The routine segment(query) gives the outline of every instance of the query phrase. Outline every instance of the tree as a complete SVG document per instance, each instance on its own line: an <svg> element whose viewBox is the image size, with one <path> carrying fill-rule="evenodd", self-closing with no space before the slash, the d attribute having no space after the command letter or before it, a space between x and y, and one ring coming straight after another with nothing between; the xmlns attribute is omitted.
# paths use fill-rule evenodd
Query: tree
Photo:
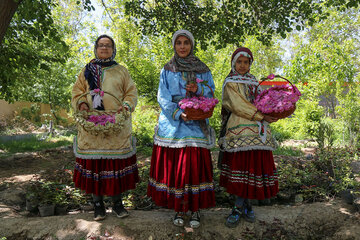
<svg viewBox="0 0 360 240"><path fill-rule="evenodd" d="M43 2L35 1L30 4L29 1L24 1L19 6L8 28L2 45L0 45L0 51L2 56L0 60L0 72L2 73L0 77L0 97L8 101L13 101L21 98L21 92L15 87L20 85L29 86L31 75L37 76L38 69L48 70L48 63L64 63L66 59L66 54L68 48L62 39L61 35L53 22L52 17L45 17L50 15L50 9L52 5L48 0L40 0ZM32 14L39 14L39 18L43 20L38 22L37 18L34 19Z"/></svg>
<svg viewBox="0 0 360 240"><path fill-rule="evenodd" d="M14 14L19 5L22 1L22 0L17 1L11 0L2 0L4 1L0 1L0 43L1 43L4 37L6 30L7 29Z"/></svg>
<svg viewBox="0 0 360 240"><path fill-rule="evenodd" d="M318 20L326 19L327 13L323 11L329 6L334 6L340 9L355 7L359 4L359 0L323 0L319 1L309 0L282 0L270 1L256 0L252 1L246 0L240 0L236 1L230 0L217 1L213 0L161 0L157 1L137 0L126 2L126 14L135 19L138 27L141 28L144 35L154 34L157 35L164 35L175 32L176 30L184 28L190 30L206 49L207 45L207 40L211 39L210 44L215 45L219 48L226 46L228 44L236 44L243 41L248 36L254 36L263 43L270 44L272 37L278 34L285 38L287 33L291 32L294 29L300 30L304 29L305 24L313 25Z"/></svg>
<svg viewBox="0 0 360 240"><path fill-rule="evenodd" d="M333 8L327 10L328 18L319 22L305 32L294 34L292 41L296 43L293 49L293 55L290 64L285 70L287 76L300 86L303 94L299 103L297 113L291 120L294 125L305 126L309 124L305 116L310 116L317 111L322 112L319 108L323 108L328 117L341 124L344 132L344 138L349 140L352 145L359 136L360 122L359 113L360 106L359 97L360 83L359 85L360 60L359 52L360 46L360 26L359 9L350 9L340 12ZM319 125L323 119L317 117ZM318 109L314 109L314 104Z"/></svg>
<svg viewBox="0 0 360 240"><path fill-rule="evenodd" d="M0 44L1 44L12 19L16 11L17 11L20 6L21 8L23 19L22 24L29 26L33 25L34 29L38 30L33 35L45 34L49 29L47 28L51 27L52 21L51 9L55 6L58 1L56 0L2 0L0 3ZM84 9L90 10L94 10L94 8L91 4L91 0L83 0L81 1L77 1L77 4L81 4L79 3L82 2ZM36 22L40 24L32 24Z"/></svg>
<svg viewBox="0 0 360 240"><path fill-rule="evenodd" d="M34 100L34 96L30 95L31 90L23 89L24 87L35 86L37 82L41 81L43 77L47 78L52 72L52 68L64 67L65 63L74 52L73 48L75 43L81 42L87 45L86 40L80 39L82 35L77 33L81 27L81 19L87 9L83 9L84 5L79 5L73 1L59 0L38 0L34 1L22 0L17 9L8 28L2 44L0 46L1 57L0 62L0 98L4 99L10 102L18 100L25 100L30 101ZM78 55L72 59L83 60ZM73 22L69 22L69 12L70 14ZM74 63L67 66L76 66ZM85 4L90 1L82 1ZM74 80L74 74L70 77ZM38 92L43 90L39 87ZM43 74L44 70L47 74ZM80 67L77 67L79 72Z"/></svg>

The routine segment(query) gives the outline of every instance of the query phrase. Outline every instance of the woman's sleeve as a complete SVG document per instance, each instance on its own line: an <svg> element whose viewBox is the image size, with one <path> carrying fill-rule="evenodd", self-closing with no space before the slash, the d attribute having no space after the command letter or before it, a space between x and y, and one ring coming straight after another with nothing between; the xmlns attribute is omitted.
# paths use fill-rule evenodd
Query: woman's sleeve
<svg viewBox="0 0 360 240"><path fill-rule="evenodd" d="M226 109L230 111L234 114L243 118L250 120L261 121L264 117L264 115L257 110L257 108L246 99L244 91L243 84L235 83L227 83L224 88L223 96L223 100L222 104Z"/></svg>
<svg viewBox="0 0 360 240"><path fill-rule="evenodd" d="M133 112L137 104L137 90L136 86L129 73L127 69L124 68L124 81L123 90L124 94L123 99L123 105L127 106L129 108L130 112Z"/></svg>
<svg viewBox="0 0 360 240"><path fill-rule="evenodd" d="M172 101L172 96L170 91L169 88L167 76L167 71L163 69L162 70L160 76L159 86L158 90L157 99L160 106L162 110L163 114L170 118L170 117L174 119L175 120L179 120L180 116L183 111L183 110L179 108L178 104Z"/></svg>
<svg viewBox="0 0 360 240"><path fill-rule="evenodd" d="M90 109L90 106L87 100L86 95L80 98L81 95L87 92L88 86L88 84L84 75L85 67L78 76L77 80L73 86L72 91L72 99L71 103L74 110L74 111L78 110L78 106L82 103L86 103L89 107Z"/></svg>

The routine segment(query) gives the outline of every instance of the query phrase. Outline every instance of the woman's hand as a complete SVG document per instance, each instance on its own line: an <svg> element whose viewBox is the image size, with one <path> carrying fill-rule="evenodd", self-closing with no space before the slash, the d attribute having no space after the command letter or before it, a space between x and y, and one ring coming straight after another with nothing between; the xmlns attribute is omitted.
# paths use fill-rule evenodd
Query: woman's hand
<svg viewBox="0 0 360 240"><path fill-rule="evenodd" d="M87 104L83 102L83 103L80 104L79 109L81 111L88 111L89 109L88 105Z"/></svg>
<svg viewBox="0 0 360 240"><path fill-rule="evenodd" d="M186 90L190 92L196 93L198 89L198 87L196 83L191 83L186 85Z"/></svg>
<svg viewBox="0 0 360 240"><path fill-rule="evenodd" d="M185 113L181 113L180 117L185 121L189 121L189 119L187 119L187 115Z"/></svg>
<svg viewBox="0 0 360 240"><path fill-rule="evenodd" d="M117 113L121 113L119 112L123 111L124 108L126 111L130 111L129 110L127 106L120 106L117 111Z"/></svg>
<svg viewBox="0 0 360 240"><path fill-rule="evenodd" d="M277 121L280 119L272 117L268 115L264 115L263 121L264 120L268 122L268 123L272 123Z"/></svg>

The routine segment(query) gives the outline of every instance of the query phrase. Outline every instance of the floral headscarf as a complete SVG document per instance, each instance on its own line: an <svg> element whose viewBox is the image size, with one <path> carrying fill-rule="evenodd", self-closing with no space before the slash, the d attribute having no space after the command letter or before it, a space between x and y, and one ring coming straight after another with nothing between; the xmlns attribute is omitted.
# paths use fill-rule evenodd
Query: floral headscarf
<svg viewBox="0 0 360 240"><path fill-rule="evenodd" d="M237 59L241 56L248 57L250 61L250 67L254 59L251 50L245 47L241 47L237 49L236 49L232 55L231 60L231 70L230 72L224 81L223 85L223 89L227 83L230 82L237 82L244 83L247 88L247 92L250 102L253 103L255 96L255 91L256 89L259 91L261 90L259 86L258 89L257 89L258 83L258 82L254 76L248 72L243 75L239 74L236 70L235 67Z"/></svg>
<svg viewBox="0 0 360 240"><path fill-rule="evenodd" d="M98 94L99 91L97 89L94 93L95 88L101 90L101 83L102 67L106 67L118 64L114 61L114 59L116 55L116 48L114 40L109 36L107 35L100 35L95 42L94 49L95 59L92 59L86 66L84 74L87 80L90 87L90 93L92 97L93 103L93 108L99 110L104 110L104 107L102 102L102 98L103 97ZM99 59L97 55L97 49L99 40L103 38L107 38L111 40L113 47L113 52L111 57L106 59Z"/></svg>

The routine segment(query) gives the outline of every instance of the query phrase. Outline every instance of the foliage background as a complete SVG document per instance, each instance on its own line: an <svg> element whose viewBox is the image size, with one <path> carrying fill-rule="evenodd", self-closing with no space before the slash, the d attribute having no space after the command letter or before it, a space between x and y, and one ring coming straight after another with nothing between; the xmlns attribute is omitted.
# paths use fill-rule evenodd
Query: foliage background
<svg viewBox="0 0 360 240"><path fill-rule="evenodd" d="M173 55L171 40L172 32L180 28L192 30L196 38L195 54L211 68L216 88L215 97L221 99L222 83L230 69L230 56L237 47L245 46L251 49L255 58L251 71L258 79L272 73L284 75L300 88L303 95L293 116L273 124L279 141L288 138L311 139L328 138L319 141L335 144L355 146L359 144L359 114L360 109L359 96L359 59L360 23L358 1L307 1L301 0L265 2L231 1L155 1L103 0L81 1L59 0L25 0L20 3L0 46L1 55L0 62L0 97L10 102L20 100L49 103L52 109L53 119L60 124L62 119L55 112L60 108L70 109L71 88L79 72L93 57L93 42L99 34L106 33L114 37L118 52L116 60L127 68L138 87L141 109L147 109L139 117L136 111L133 117L141 122L141 126L135 121L135 134L140 137L139 143L148 141L153 132L153 127L158 111L156 97L160 71L163 66ZM210 121L217 132L220 126L220 103ZM319 133L319 129L327 129L327 134Z"/></svg>

